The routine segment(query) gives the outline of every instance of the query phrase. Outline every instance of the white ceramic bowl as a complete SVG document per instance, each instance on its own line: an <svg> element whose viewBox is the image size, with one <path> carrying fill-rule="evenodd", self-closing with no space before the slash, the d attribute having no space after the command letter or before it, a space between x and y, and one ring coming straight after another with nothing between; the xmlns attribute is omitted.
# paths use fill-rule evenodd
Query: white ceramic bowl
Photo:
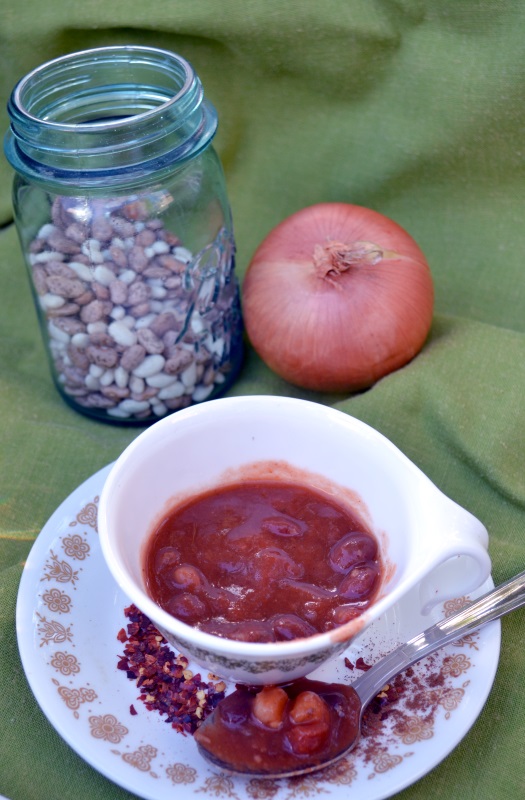
<svg viewBox="0 0 525 800"><path fill-rule="evenodd" d="M185 409L163 419L140 434L115 462L101 493L98 524L103 554L112 575L125 594L147 615L174 647L214 673L232 681L260 684L284 682L307 674L345 649L353 638L416 584L420 584L421 607L429 609L434 603L472 591L484 582L490 573L487 531L480 521L447 497L382 434L347 414L316 403L272 396L249 396L214 400ZM152 531L168 510L182 500L216 486L262 475L283 478L326 489L356 509L380 542L385 567L383 583L376 601L358 618L329 632L291 641L271 643L250 643L220 638L183 623L159 607L146 593L143 571L143 548Z"/></svg>

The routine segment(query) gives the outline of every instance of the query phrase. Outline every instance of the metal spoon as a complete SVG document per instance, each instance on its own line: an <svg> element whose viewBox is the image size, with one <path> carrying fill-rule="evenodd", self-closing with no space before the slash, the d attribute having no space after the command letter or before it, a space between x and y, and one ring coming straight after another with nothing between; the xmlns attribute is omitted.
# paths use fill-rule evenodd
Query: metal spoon
<svg viewBox="0 0 525 800"><path fill-rule="evenodd" d="M425 657L451 642L508 613L525 605L525 571L464 607L457 613L438 622L396 649L373 665L370 669L356 679L351 685L358 695L361 705L359 720L359 732L363 714L368 704L394 677ZM311 763L302 762L296 768L278 773L269 771L259 772L241 770L234 763L230 764L214 758L212 754L199 745L199 750L204 757L216 766L233 774L248 774L252 777L279 778L296 776L312 772L326 767L345 757L356 745L359 739L358 732L354 740L337 753L321 763L313 757ZM249 748L249 740L245 744Z"/></svg>

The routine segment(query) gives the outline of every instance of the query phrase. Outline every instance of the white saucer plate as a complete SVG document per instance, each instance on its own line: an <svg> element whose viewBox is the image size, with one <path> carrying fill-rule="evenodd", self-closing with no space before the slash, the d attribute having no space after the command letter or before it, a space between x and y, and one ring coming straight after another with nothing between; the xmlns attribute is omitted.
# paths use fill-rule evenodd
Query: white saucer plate
<svg viewBox="0 0 525 800"><path fill-rule="evenodd" d="M409 723L397 731L394 721L385 721L374 735L374 747L364 738L355 751L334 768L301 778L274 780L243 779L218 773L201 758L192 737L177 733L158 713L148 711L138 698L139 690L116 665L124 649L116 634L127 624L123 609L130 603L114 583L102 557L96 526L98 500L110 466L90 477L65 500L47 522L33 546L22 575L17 602L17 638L23 666L31 688L45 715L64 740L92 767L118 785L147 800L172 800L177 789L197 798L230 798L234 800L291 800L322 795L337 800L384 800L417 781L443 760L465 736L478 717L489 695L498 665L500 646L500 622L494 622L439 653L442 682L434 687L431 720L413 710ZM328 681L347 681L360 672L348 670L345 656L354 664L360 656L369 664L464 602L462 597L426 616L419 614L418 598L413 592L364 633L337 662L317 670L312 677ZM423 679L437 663L423 662L415 668ZM475 595L493 587L491 579ZM199 668L190 662L190 668L199 673ZM138 713L130 714L132 704Z"/></svg>

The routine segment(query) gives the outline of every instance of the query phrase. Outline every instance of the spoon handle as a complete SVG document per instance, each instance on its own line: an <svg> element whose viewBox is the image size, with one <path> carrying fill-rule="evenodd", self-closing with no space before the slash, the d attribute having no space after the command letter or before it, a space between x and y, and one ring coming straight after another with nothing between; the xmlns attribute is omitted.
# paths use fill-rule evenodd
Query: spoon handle
<svg viewBox="0 0 525 800"><path fill-rule="evenodd" d="M525 604L525 571L470 603L454 614L441 620L393 651L361 676L352 684L359 696L364 708L383 687L396 675L420 660L451 642L489 622L497 619Z"/></svg>

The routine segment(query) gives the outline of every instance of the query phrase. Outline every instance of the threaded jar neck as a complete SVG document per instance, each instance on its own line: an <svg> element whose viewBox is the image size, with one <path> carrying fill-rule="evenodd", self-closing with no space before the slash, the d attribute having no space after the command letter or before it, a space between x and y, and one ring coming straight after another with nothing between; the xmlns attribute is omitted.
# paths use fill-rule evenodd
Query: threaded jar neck
<svg viewBox="0 0 525 800"><path fill-rule="evenodd" d="M118 46L91 49L67 55L46 63L25 76L14 88L8 104L11 125L5 141L6 156L15 170L30 179L64 184L99 185L126 183L128 178L146 176L185 161L201 152L210 142L217 128L217 116L214 108L205 98L200 80L186 60L171 52L150 47Z"/></svg>

